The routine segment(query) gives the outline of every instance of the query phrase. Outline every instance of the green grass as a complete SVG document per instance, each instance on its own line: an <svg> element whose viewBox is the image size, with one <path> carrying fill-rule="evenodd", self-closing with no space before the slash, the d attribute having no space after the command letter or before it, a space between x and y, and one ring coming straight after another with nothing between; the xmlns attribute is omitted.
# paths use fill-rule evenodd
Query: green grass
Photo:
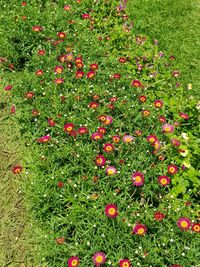
<svg viewBox="0 0 200 267"><path fill-rule="evenodd" d="M200 0L130 0L128 3L128 9L130 13L131 19L133 19L137 33L143 33L149 36L153 39L158 39L160 49L168 55L174 55L176 58L176 65L180 70L182 74L181 80L185 86L189 83L193 84L194 92L199 95L200 89L199 73L200 73L200 15Z"/></svg>

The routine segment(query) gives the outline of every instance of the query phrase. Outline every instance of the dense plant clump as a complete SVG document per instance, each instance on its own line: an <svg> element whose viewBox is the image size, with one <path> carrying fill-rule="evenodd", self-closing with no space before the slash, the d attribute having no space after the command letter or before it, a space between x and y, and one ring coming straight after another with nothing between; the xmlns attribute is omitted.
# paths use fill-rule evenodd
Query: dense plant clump
<svg viewBox="0 0 200 267"><path fill-rule="evenodd" d="M157 41L151 42L146 35L134 35L134 23L130 20L125 1L71 0L66 3L62 1L35 1L16 3L12 6L12 18L3 16L6 24L4 42L12 44L8 50L2 52L3 87L5 98L9 105L11 115L18 120L27 153L23 163L12 167L13 174L26 173L27 181L24 181L23 190L37 224L42 230L40 241L40 258L49 266L118 266L123 267L136 266L198 266L195 255L198 245L200 228L197 209L197 197L199 186L197 166L198 146L194 132L190 132L191 125L196 124L198 107L196 101L190 94L191 85L183 86L180 81L181 72L176 69L173 56L167 57L158 48ZM12 3L3 6L4 15Z"/></svg>

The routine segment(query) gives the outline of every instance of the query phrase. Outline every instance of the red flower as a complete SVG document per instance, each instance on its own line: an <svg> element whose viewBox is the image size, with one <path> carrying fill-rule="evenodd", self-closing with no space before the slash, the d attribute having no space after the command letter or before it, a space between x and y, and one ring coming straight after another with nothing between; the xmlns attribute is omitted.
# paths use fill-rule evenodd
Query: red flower
<svg viewBox="0 0 200 267"><path fill-rule="evenodd" d="M88 14L82 14L82 18L85 19L89 19L90 17L90 15Z"/></svg>
<svg viewBox="0 0 200 267"><path fill-rule="evenodd" d="M34 109L31 111L33 117L36 117L40 115L39 111Z"/></svg>
<svg viewBox="0 0 200 267"><path fill-rule="evenodd" d="M159 176L158 179L158 183L163 186L168 186L166 185L170 184L171 181L169 177L167 176Z"/></svg>
<svg viewBox="0 0 200 267"><path fill-rule="evenodd" d="M78 69L82 69L84 66L83 62L78 62L77 61L76 66Z"/></svg>
<svg viewBox="0 0 200 267"><path fill-rule="evenodd" d="M104 134L106 133L106 128L102 127L99 127L98 130L99 133Z"/></svg>
<svg viewBox="0 0 200 267"><path fill-rule="evenodd" d="M150 111L148 110L143 110L142 114L146 117L150 115Z"/></svg>
<svg viewBox="0 0 200 267"><path fill-rule="evenodd" d="M63 237L60 237L56 238L56 243L59 245L63 244L65 242L65 238Z"/></svg>
<svg viewBox="0 0 200 267"><path fill-rule="evenodd" d="M68 133L71 133L69 132L73 131L74 127L74 124L72 123L68 123L64 125L64 131Z"/></svg>
<svg viewBox="0 0 200 267"><path fill-rule="evenodd" d="M106 216L113 219L117 217L118 215L118 209L116 205L114 204L109 204L105 206L105 210L104 211Z"/></svg>
<svg viewBox="0 0 200 267"><path fill-rule="evenodd" d="M84 72L79 70L77 71L76 72L76 78L83 78L84 74Z"/></svg>
<svg viewBox="0 0 200 267"><path fill-rule="evenodd" d="M12 170L13 174L19 174L22 170L22 166L18 165L16 165L12 167Z"/></svg>
<svg viewBox="0 0 200 267"><path fill-rule="evenodd" d="M92 134L91 139L94 140L99 140L103 138L103 135L100 133L96 132Z"/></svg>
<svg viewBox="0 0 200 267"><path fill-rule="evenodd" d="M21 1L21 6L26 6L27 4L27 2L23 1L22 3Z"/></svg>
<svg viewBox="0 0 200 267"><path fill-rule="evenodd" d="M180 144L180 141L174 138L173 138L170 140L173 145L177 147L180 146L181 142Z"/></svg>
<svg viewBox="0 0 200 267"><path fill-rule="evenodd" d="M156 135L151 135L147 136L147 141L150 143L154 143L158 140L157 139Z"/></svg>
<svg viewBox="0 0 200 267"><path fill-rule="evenodd" d="M144 95L143 95L139 96L140 103L141 101L142 103L146 102L146 98L148 98Z"/></svg>
<svg viewBox="0 0 200 267"><path fill-rule="evenodd" d="M11 114L15 114L16 112L16 106L14 105L12 105L10 111Z"/></svg>
<svg viewBox="0 0 200 267"><path fill-rule="evenodd" d="M33 26L32 29L33 31L38 32L42 30L42 27L40 26Z"/></svg>
<svg viewBox="0 0 200 267"><path fill-rule="evenodd" d="M69 5L65 5L64 8L65 11L69 11L71 8L71 6Z"/></svg>
<svg viewBox="0 0 200 267"><path fill-rule="evenodd" d="M63 72L64 68L61 66L56 66L54 69L54 73L59 74L61 74Z"/></svg>
<svg viewBox="0 0 200 267"><path fill-rule="evenodd" d="M131 267L132 266L129 260L127 259L121 259L119 262L119 267Z"/></svg>
<svg viewBox="0 0 200 267"><path fill-rule="evenodd" d="M167 172L173 175L177 173L178 171L178 167L176 165L172 164L170 165L169 165L167 169L169 171Z"/></svg>
<svg viewBox="0 0 200 267"><path fill-rule="evenodd" d="M40 69L38 70L34 73L38 76L42 76L44 74L43 70Z"/></svg>
<svg viewBox="0 0 200 267"><path fill-rule="evenodd" d="M88 76L86 77L90 79L93 78L95 76L95 72L94 71L89 71L86 75Z"/></svg>
<svg viewBox="0 0 200 267"><path fill-rule="evenodd" d="M104 144L103 148L104 152L109 153L113 151L114 151L115 148L113 144L109 143L105 144Z"/></svg>
<svg viewBox="0 0 200 267"><path fill-rule="evenodd" d="M197 232L195 233L200 233L200 223L193 223L192 226L192 231Z"/></svg>
<svg viewBox="0 0 200 267"><path fill-rule="evenodd" d="M162 123L166 123L166 118L163 116L159 116L159 121Z"/></svg>
<svg viewBox="0 0 200 267"><path fill-rule="evenodd" d="M98 64L94 63L92 64L90 64L90 69L93 70L98 70Z"/></svg>
<svg viewBox="0 0 200 267"><path fill-rule="evenodd" d="M57 184L58 187L61 188L65 185L64 184L62 181L59 181Z"/></svg>
<svg viewBox="0 0 200 267"><path fill-rule="evenodd" d="M133 80L131 84L132 86L138 88L136 87L141 87L142 84L141 83L139 80Z"/></svg>
<svg viewBox="0 0 200 267"><path fill-rule="evenodd" d="M160 100L155 100L154 102L154 106L157 108L161 108L163 106L163 102Z"/></svg>
<svg viewBox="0 0 200 267"><path fill-rule="evenodd" d="M94 109L98 107L100 105L96 102L90 102L89 105L90 108Z"/></svg>
<svg viewBox="0 0 200 267"><path fill-rule="evenodd" d="M80 127L77 132L81 135L84 134L88 133L88 131L87 127Z"/></svg>
<svg viewBox="0 0 200 267"><path fill-rule="evenodd" d="M56 125L55 121L52 120L54 119L49 118L48 121L48 125L52 127L54 127Z"/></svg>
<svg viewBox="0 0 200 267"><path fill-rule="evenodd" d="M61 39L65 38L66 34L65 32L58 32L57 34L58 38L63 38Z"/></svg>
<svg viewBox="0 0 200 267"><path fill-rule="evenodd" d="M115 143L119 143L120 139L120 136L119 136L115 135L117 136L112 136L112 141Z"/></svg>
<svg viewBox="0 0 200 267"><path fill-rule="evenodd" d="M59 84L60 84L64 83L64 79L62 78L56 78L55 80L54 78L54 83Z"/></svg>
<svg viewBox="0 0 200 267"><path fill-rule="evenodd" d="M97 155L95 160L95 164L98 166L104 166L106 162L106 158L102 155Z"/></svg>
<svg viewBox="0 0 200 267"><path fill-rule="evenodd" d="M45 50L40 49L39 51L38 49L38 55L44 55L45 54Z"/></svg>
<svg viewBox="0 0 200 267"><path fill-rule="evenodd" d="M158 221L160 221L164 219L165 215L162 213L158 211L154 213L154 219Z"/></svg>
<svg viewBox="0 0 200 267"><path fill-rule="evenodd" d="M120 79L121 77L121 75L117 73L116 72L113 76L114 79Z"/></svg>
<svg viewBox="0 0 200 267"><path fill-rule="evenodd" d="M28 99L32 99L34 95L34 92L30 91L31 92L27 92L25 95L26 98Z"/></svg>
<svg viewBox="0 0 200 267"><path fill-rule="evenodd" d="M51 136L47 135L44 135L46 136L42 136L41 138L36 139L36 141L38 141L40 143L46 143L51 140Z"/></svg>
<svg viewBox="0 0 200 267"><path fill-rule="evenodd" d="M147 227L143 224L137 223L133 229L132 232L134 234L136 234L140 236L146 235L145 234L147 231Z"/></svg>
<svg viewBox="0 0 200 267"><path fill-rule="evenodd" d="M82 62L82 58L81 57L77 57L76 59L75 57L75 63L77 63Z"/></svg>
<svg viewBox="0 0 200 267"><path fill-rule="evenodd" d="M71 257L69 258L67 264L68 262L68 267L77 267L79 264L79 258L76 256Z"/></svg>
<svg viewBox="0 0 200 267"><path fill-rule="evenodd" d="M125 63L126 62L126 58L122 57L121 57L117 60L121 63Z"/></svg>
<svg viewBox="0 0 200 267"><path fill-rule="evenodd" d="M118 98L116 97L112 97L108 100L111 102L117 102Z"/></svg>
<svg viewBox="0 0 200 267"><path fill-rule="evenodd" d="M190 119L189 118L189 115L185 114L187 113L180 112L180 114L179 114L181 118L185 119L186 120Z"/></svg>

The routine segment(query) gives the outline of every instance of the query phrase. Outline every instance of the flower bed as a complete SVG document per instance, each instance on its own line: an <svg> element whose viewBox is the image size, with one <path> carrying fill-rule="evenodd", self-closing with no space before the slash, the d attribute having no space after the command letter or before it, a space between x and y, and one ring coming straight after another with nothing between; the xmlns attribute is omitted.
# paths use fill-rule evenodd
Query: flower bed
<svg viewBox="0 0 200 267"><path fill-rule="evenodd" d="M152 42L144 35L134 35L134 23L130 21L126 8L126 1L78 1L57 2L47 1L42 4L23 2L14 6L12 22L14 32L7 30L5 36L13 46L5 55L8 59L3 61L5 99L9 102L12 117L18 119L27 154L22 165L13 166L12 170L16 175L25 172L27 176L23 189L34 218L42 233L37 237L40 242L40 258L50 266L118 266L122 267L135 266L196 266L195 251L198 245L198 234L200 230L196 205L199 182L198 178L196 153L198 147L194 133L188 131L197 118L196 100L192 99L188 102L189 90L180 84L180 72L176 69L173 56L167 57L159 49L156 41Z"/></svg>

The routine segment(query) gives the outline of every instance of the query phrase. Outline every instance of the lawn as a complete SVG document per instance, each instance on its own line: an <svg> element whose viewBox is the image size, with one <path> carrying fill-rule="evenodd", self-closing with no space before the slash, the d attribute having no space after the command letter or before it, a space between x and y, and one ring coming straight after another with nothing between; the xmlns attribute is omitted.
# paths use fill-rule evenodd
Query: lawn
<svg viewBox="0 0 200 267"><path fill-rule="evenodd" d="M12 139L8 133L1 139L9 146L13 160L8 157L1 161L6 174L1 186L4 191L9 193L3 195L3 234L2 243L6 243L2 252L3 266L60 266L116 266L125 267L136 266L197 267L199 263L198 259L199 235L200 230L198 196L199 192L198 131L198 64L199 60L198 47L199 37L195 33L199 28L197 12L198 3L149 1L79 1L45 1L41 2L34 1L17 3L13 1L2 5L1 25L2 29L1 42L1 79L2 87L1 102L3 112L1 129L14 129ZM13 237L16 241L10 251L6 249L13 240L6 240L9 231L13 232ZM8 206L13 206L14 201L21 204L9 211ZM17 195L13 192L11 184L15 183ZM11 218L15 223L7 224L7 218ZM18 243L18 233L23 236ZM19 147L13 150L13 144Z"/></svg>

